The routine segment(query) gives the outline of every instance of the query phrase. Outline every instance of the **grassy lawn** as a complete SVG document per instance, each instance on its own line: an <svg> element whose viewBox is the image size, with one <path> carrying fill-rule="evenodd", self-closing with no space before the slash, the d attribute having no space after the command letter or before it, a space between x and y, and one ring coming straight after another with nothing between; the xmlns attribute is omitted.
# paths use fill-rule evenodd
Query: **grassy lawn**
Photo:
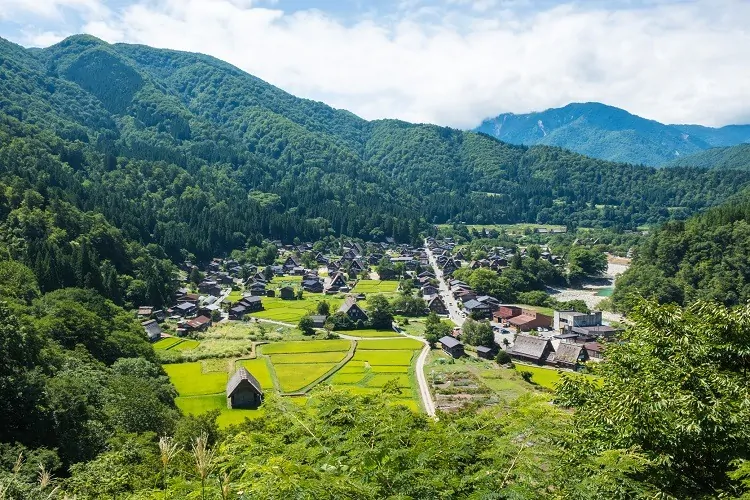
<svg viewBox="0 0 750 500"><path fill-rule="evenodd" d="M251 316L266 319L288 323L296 325L302 317L315 312L319 303L324 300L329 303L332 313L336 311L343 301L343 299L336 297L304 292L302 300L283 300L279 297L267 298L263 298L262 303L265 310L252 313Z"/></svg>
<svg viewBox="0 0 750 500"><path fill-rule="evenodd" d="M360 330L353 330L342 332L337 332L357 337L369 338L382 337L400 337L401 335L396 332L392 330L385 330L365 329Z"/></svg>
<svg viewBox="0 0 750 500"><path fill-rule="evenodd" d="M191 362L193 363L170 364L164 366L165 370L180 396L189 396L204 395L221 393L225 392L228 375L226 372L220 372L202 373L202 362Z"/></svg>
<svg viewBox="0 0 750 500"><path fill-rule="evenodd" d="M271 356L271 360L274 365L287 364L303 364L326 363L339 363L345 358L347 353L343 351L337 351L333 352L302 353L296 354L275 354Z"/></svg>
<svg viewBox="0 0 750 500"><path fill-rule="evenodd" d="M347 340L315 340L313 341L300 341L278 342L260 346L260 352L265 355L293 353L308 353L325 352L348 351L351 346L351 341Z"/></svg>
<svg viewBox="0 0 750 500"><path fill-rule="evenodd" d="M354 293L376 294L381 293L392 293L397 291L398 285L398 281L363 280L360 280L351 291Z"/></svg>
<svg viewBox="0 0 750 500"><path fill-rule="evenodd" d="M520 304L517 306L519 307L532 310L550 317L554 317L554 309L546 307Z"/></svg>
<svg viewBox="0 0 750 500"><path fill-rule="evenodd" d="M519 364L515 364L515 370L519 373L524 371L532 373L532 382L542 387L553 390L562 377L559 371L555 369Z"/></svg>
<svg viewBox="0 0 750 500"><path fill-rule="evenodd" d="M273 365L282 391L287 392L292 392L300 390L313 382L328 372L337 365L333 363L328 364L322 363L314 363L310 364L287 364Z"/></svg>
<svg viewBox="0 0 750 500"><path fill-rule="evenodd" d="M364 350L420 350L424 345L423 343L417 340L406 338L394 338L396 339L378 340L362 340L357 342L357 351Z"/></svg>

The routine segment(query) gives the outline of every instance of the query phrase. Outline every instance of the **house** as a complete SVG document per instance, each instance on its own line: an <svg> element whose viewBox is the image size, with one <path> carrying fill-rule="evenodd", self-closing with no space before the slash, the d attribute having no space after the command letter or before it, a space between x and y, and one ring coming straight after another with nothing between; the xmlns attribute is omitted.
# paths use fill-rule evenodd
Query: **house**
<svg viewBox="0 0 750 500"><path fill-rule="evenodd" d="M464 345L452 336L443 336L439 341L444 352L454 358L459 358L464 355Z"/></svg>
<svg viewBox="0 0 750 500"><path fill-rule="evenodd" d="M564 343L560 343L551 360L560 368L578 369L581 363L587 361L589 358L587 351L582 344L568 343L562 342Z"/></svg>
<svg viewBox="0 0 750 500"><path fill-rule="evenodd" d="M146 319L151 318L151 317L153 313L153 307L149 306L139 306L137 314L140 319Z"/></svg>
<svg viewBox="0 0 750 500"><path fill-rule="evenodd" d="M198 287L199 292L205 295L214 295L216 296L221 295L221 289L217 282L213 280L207 280L200 283Z"/></svg>
<svg viewBox="0 0 750 500"><path fill-rule="evenodd" d="M296 276L302 276L305 274L306 270L304 267L300 266L297 266L292 269L292 274Z"/></svg>
<svg viewBox="0 0 750 500"><path fill-rule="evenodd" d="M283 265L284 269L291 270L295 268L300 266L299 262L292 256L288 256L284 262Z"/></svg>
<svg viewBox="0 0 750 500"><path fill-rule="evenodd" d="M470 315L474 318L486 318L490 317L491 311L491 307L487 304L480 302L476 300L468 300L464 305L464 310Z"/></svg>
<svg viewBox="0 0 750 500"><path fill-rule="evenodd" d="M583 345L585 349L589 358L593 361L601 361L603 358L604 345L598 342L590 342Z"/></svg>
<svg viewBox="0 0 750 500"><path fill-rule="evenodd" d="M538 328L549 328L552 324L553 318L529 309L523 309L521 315L511 318L508 322L512 326L516 327L518 331L529 331Z"/></svg>
<svg viewBox="0 0 750 500"><path fill-rule="evenodd" d="M347 281L342 273L338 272L332 277L330 282L325 290L333 291L337 291L343 287L347 287Z"/></svg>
<svg viewBox="0 0 750 500"><path fill-rule="evenodd" d="M141 323L144 328L147 337L149 341L153 342L157 341L161 338L162 332L161 328L157 321L152 319L153 320L148 320Z"/></svg>
<svg viewBox="0 0 750 500"><path fill-rule="evenodd" d="M313 323L313 327L316 328L324 328L327 317L326 315L311 315L309 316Z"/></svg>
<svg viewBox="0 0 750 500"><path fill-rule="evenodd" d="M493 310L497 309L500 305L499 301L493 297L486 295L482 296L478 296L476 299L477 301L485 304L489 306L491 310Z"/></svg>
<svg viewBox="0 0 750 500"><path fill-rule="evenodd" d="M342 312L346 314L353 322L362 321L367 321L368 317L364 311L357 303L356 299L353 297L347 297L345 301L338 310L338 312Z"/></svg>
<svg viewBox="0 0 750 500"><path fill-rule="evenodd" d="M280 287L279 294L280 298L284 300L293 300L296 298L296 294L294 288L290 286L285 286L281 288Z"/></svg>
<svg viewBox="0 0 750 500"><path fill-rule="evenodd" d="M495 358L497 351L496 347L492 346L493 347L483 346L477 346L476 348L477 356L480 358L491 360Z"/></svg>
<svg viewBox="0 0 750 500"><path fill-rule="evenodd" d="M186 330L193 331L205 331L211 326L212 322L210 317L204 316L199 316L184 323Z"/></svg>
<svg viewBox="0 0 750 500"><path fill-rule="evenodd" d="M255 312L263 310L262 298L258 296L250 296L244 297L237 303L243 306L247 309L247 312Z"/></svg>
<svg viewBox="0 0 750 500"><path fill-rule="evenodd" d="M153 318L157 320L158 322L162 322L166 320L167 316L166 312L164 310L160 309L160 310L153 311L153 315L152 313Z"/></svg>
<svg viewBox="0 0 750 500"><path fill-rule="evenodd" d="M440 315L448 315L449 313L447 308L442 298L438 295L432 295L434 296L425 297L427 307L430 311Z"/></svg>
<svg viewBox="0 0 750 500"><path fill-rule="evenodd" d="M513 346L508 352L512 358L524 361L532 362L540 365L546 363L550 355L554 353L554 349L549 339L523 334L517 335Z"/></svg>
<svg viewBox="0 0 750 500"><path fill-rule="evenodd" d="M439 292L437 288L431 285L426 285L421 288L421 294L426 297L429 296L437 295Z"/></svg>
<svg viewBox="0 0 750 500"><path fill-rule="evenodd" d="M584 337L593 339L600 338L609 339L615 336L618 331L617 329L607 325L600 325L598 326L585 326L573 327L570 331L580 337Z"/></svg>
<svg viewBox="0 0 750 500"><path fill-rule="evenodd" d="M197 307L195 303L189 302L183 302L174 307L174 312L178 315L184 317L190 316L196 313Z"/></svg>
<svg viewBox="0 0 750 500"><path fill-rule="evenodd" d="M497 309L493 315L495 321L502 323L507 321L514 317L522 315L522 308L514 306L502 306Z"/></svg>
<svg viewBox="0 0 750 500"><path fill-rule="evenodd" d="M255 281L245 288L250 292L251 296L264 296L266 293L266 286L265 282Z"/></svg>
<svg viewBox="0 0 750 500"><path fill-rule="evenodd" d="M564 311L554 311L554 321L553 326L556 331L562 332L566 330L570 330L575 327L590 327L602 325L602 311L596 311L588 314L570 310Z"/></svg>
<svg viewBox="0 0 750 500"><path fill-rule="evenodd" d="M260 384L256 378L251 374L244 367L240 367L232 376L227 383L226 387L227 407L231 409L242 408L255 408L259 407L263 400L263 392Z"/></svg>
<svg viewBox="0 0 750 500"><path fill-rule="evenodd" d="M307 279L303 280L301 284L304 291L312 293L322 293L324 288L322 282L318 279Z"/></svg>
<svg viewBox="0 0 750 500"><path fill-rule="evenodd" d="M358 274L363 272L368 268L358 260L354 260L356 261L353 261L350 267L350 272L354 271L354 272Z"/></svg>

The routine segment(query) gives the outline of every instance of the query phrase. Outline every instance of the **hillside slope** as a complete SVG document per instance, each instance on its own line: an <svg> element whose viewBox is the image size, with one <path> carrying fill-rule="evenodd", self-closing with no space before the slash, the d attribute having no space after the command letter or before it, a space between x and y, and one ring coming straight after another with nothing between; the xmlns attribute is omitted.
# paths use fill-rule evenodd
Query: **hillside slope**
<svg viewBox="0 0 750 500"><path fill-rule="evenodd" d="M81 34L49 48L30 51L0 39L0 130L12 139L0 145L0 180L12 185L22 181L81 210L99 212L127 238L145 244L158 244L171 258L181 258L187 252L204 259L266 238L314 240L339 233L371 240L391 236L400 241L416 241L430 224L452 222L483 223L537 222L572 225L633 227L687 215L720 202L750 181L750 172L740 174L694 168L658 169L600 161L551 146L513 146L486 135L430 125L416 125L393 120L368 121L318 102L300 99L213 57L134 45L110 44Z"/></svg>
<svg viewBox="0 0 750 500"><path fill-rule="evenodd" d="M570 104L564 107L528 114L503 114L483 122L476 130L513 144L536 145L541 144L558 146L600 159L655 166L660 166L674 159L713 147L737 144L750 141L750 126L733 126L717 129L692 125L667 125L640 117L618 108L594 102Z"/></svg>
<svg viewBox="0 0 750 500"><path fill-rule="evenodd" d="M739 145L728 147L718 147L683 157L667 164L666 167L688 167L711 168L743 170L750 170L750 144L739 144Z"/></svg>

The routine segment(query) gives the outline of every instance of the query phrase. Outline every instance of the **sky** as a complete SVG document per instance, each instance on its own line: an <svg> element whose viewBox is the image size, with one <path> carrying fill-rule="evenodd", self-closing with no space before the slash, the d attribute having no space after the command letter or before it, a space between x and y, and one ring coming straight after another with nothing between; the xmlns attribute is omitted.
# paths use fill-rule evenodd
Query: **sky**
<svg viewBox="0 0 750 500"><path fill-rule="evenodd" d="M0 0L0 36L25 46L46 47L76 33L88 33L111 43L123 42L204 53L218 57L293 94L349 110L367 119L392 118L464 128L475 127L485 118L507 112L526 113L577 102L598 101L665 123L696 123L714 126L750 122L750 0L133 0Z"/></svg>

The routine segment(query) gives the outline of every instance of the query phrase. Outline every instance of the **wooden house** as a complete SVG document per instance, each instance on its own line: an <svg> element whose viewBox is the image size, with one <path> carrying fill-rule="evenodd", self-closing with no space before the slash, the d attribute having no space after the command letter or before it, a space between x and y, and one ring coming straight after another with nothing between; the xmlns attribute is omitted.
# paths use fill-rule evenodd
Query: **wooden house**
<svg viewBox="0 0 750 500"><path fill-rule="evenodd" d="M294 300L296 297L296 293L293 287L289 286L285 286L279 289L279 297L284 300Z"/></svg>
<svg viewBox="0 0 750 500"><path fill-rule="evenodd" d="M579 368L580 364L588 360L589 359L588 352L582 344L560 342L551 360L555 365L561 368L566 368L575 370Z"/></svg>
<svg viewBox="0 0 750 500"><path fill-rule="evenodd" d="M523 334L517 335L513 346L508 352L511 357L519 360L526 361L542 365L546 363L550 355L554 353L554 349L549 339Z"/></svg>
<svg viewBox="0 0 750 500"><path fill-rule="evenodd" d="M443 336L439 341L444 352L454 358L459 358L464 355L464 348L463 344L452 336Z"/></svg>
<svg viewBox="0 0 750 500"><path fill-rule="evenodd" d="M356 299L353 297L347 297L345 301L338 310L338 311L346 314L353 322L362 321L367 321L368 317L364 310L358 305Z"/></svg>
<svg viewBox="0 0 750 500"><path fill-rule="evenodd" d="M449 312L442 298L438 295L434 295L426 298L427 307L430 311L440 315L448 315Z"/></svg>
<svg viewBox="0 0 750 500"><path fill-rule="evenodd" d="M250 409L259 407L263 400L263 392L260 384L256 378L251 374L244 367L240 367L232 376L227 383L226 387L227 407L231 409L235 409L239 408Z"/></svg>
<svg viewBox="0 0 750 500"><path fill-rule="evenodd" d="M144 328L147 337L149 341L153 342L157 341L161 338L162 332L161 328L156 320L151 319L141 323Z"/></svg>

